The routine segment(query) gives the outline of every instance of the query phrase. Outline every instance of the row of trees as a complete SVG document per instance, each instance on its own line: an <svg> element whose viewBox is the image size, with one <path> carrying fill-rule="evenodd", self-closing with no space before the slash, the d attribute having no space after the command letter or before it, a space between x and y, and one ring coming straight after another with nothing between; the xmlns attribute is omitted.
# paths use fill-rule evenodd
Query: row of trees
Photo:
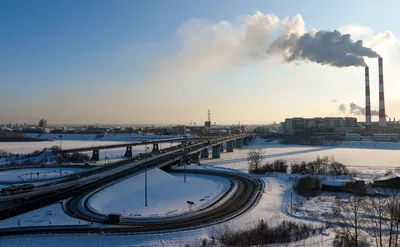
<svg viewBox="0 0 400 247"><path fill-rule="evenodd" d="M287 243L300 240L305 239L312 235L315 231L311 225L298 222L288 221L284 221L277 225L269 225L266 221L260 220L256 226L252 228L248 229L235 231L228 229L224 231L221 235L221 241L223 245L230 246L259 246L268 244L281 243Z"/></svg>
<svg viewBox="0 0 400 247"><path fill-rule="evenodd" d="M349 170L346 167L346 166L341 163L336 161L333 157L330 158L327 156L322 157L322 158L318 156L315 161L308 162L302 161L304 162L292 164L291 169L291 173L293 174L297 173L306 174L310 174L331 175L346 175L350 174Z"/></svg>
<svg viewBox="0 0 400 247"><path fill-rule="evenodd" d="M88 154L87 154L75 152L73 153L57 154L56 159L57 162L60 163L81 163L89 160L90 158Z"/></svg>
<svg viewBox="0 0 400 247"><path fill-rule="evenodd" d="M27 158L34 157L41 155L44 152L48 150L55 151L59 150L59 146L53 146L50 148L44 148L41 150L36 150L30 153L24 154L22 154L12 153L5 150L0 150L0 157L3 158L7 158L11 160Z"/></svg>
<svg viewBox="0 0 400 247"><path fill-rule="evenodd" d="M318 156L315 161L307 162L295 163L290 166L292 174L310 174L343 175L349 175L350 171L341 163L336 161L333 157L329 158L328 156L320 157ZM285 160L279 159L273 162L269 162L263 163L264 153L260 148L256 150L249 150L247 158L249 165L249 173L262 174L269 172L287 172L289 166Z"/></svg>

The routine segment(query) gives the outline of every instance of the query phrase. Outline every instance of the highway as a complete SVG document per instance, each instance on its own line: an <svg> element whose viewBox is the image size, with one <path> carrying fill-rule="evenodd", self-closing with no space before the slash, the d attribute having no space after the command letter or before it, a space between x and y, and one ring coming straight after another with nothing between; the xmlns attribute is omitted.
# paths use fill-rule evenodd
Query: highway
<svg viewBox="0 0 400 247"><path fill-rule="evenodd" d="M98 214L87 209L83 200L83 207L80 205L83 198L87 199L87 195L101 186L108 186L125 178L155 167L160 167L179 161L184 155L188 155L199 151L205 148L215 145L237 138L243 138L238 136L226 138L214 138L210 140L195 142L185 147L171 147L164 150L157 155L148 155L146 162L143 159L138 162L132 162L133 158L123 162L107 167L106 171L88 175L84 181L72 183L64 183L62 189L47 191L43 192L39 195L30 195L27 200L25 196L24 203L13 208L1 211L1 219L6 218L41 207L52 204L64 199L73 198L67 201L66 212L73 216L84 220L104 223L106 216ZM150 221L146 222L129 218L123 218L122 222L117 226L111 225L101 229L88 227L70 226L55 226L1 229L0 235L9 235L37 233L53 233L122 232L130 232L135 233L153 231L161 231L194 227L198 227L208 224L225 221L242 213L252 206L258 199L261 195L262 187L262 183L258 180L243 174L217 171L196 170L191 172L224 177L234 182L238 189L223 202L214 207L210 206L200 212L194 213L184 218L171 218L160 221Z"/></svg>

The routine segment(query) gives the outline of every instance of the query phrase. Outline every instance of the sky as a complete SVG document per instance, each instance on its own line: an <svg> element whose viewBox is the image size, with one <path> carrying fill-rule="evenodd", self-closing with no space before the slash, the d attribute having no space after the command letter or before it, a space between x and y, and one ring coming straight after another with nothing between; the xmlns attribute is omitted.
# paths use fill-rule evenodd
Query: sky
<svg viewBox="0 0 400 247"><path fill-rule="evenodd" d="M164 1L160 0L111 1L105 0L35 1L0 1L0 123L36 123L44 117L50 124L176 124L203 123L207 118L207 109L211 109L213 122L220 124L263 124L283 121L286 117L341 116L355 116L364 122L364 117L351 114L348 108L351 102L364 106L364 70L361 66L337 67L299 58L287 63L281 53L266 53L271 41L292 32L298 35L317 32L321 30L349 33L354 41L362 38L364 46L377 51L384 61L386 112L389 117L400 119L400 88L397 78L400 59L400 44L396 37L400 34L399 1L329 1L306 0L301 2L286 0L279 1L257 0L244 1L196 0L191 1L179 0ZM378 74L376 58L364 58L370 69L371 99L372 109L378 109ZM338 110L339 103L347 106L345 111Z"/></svg>

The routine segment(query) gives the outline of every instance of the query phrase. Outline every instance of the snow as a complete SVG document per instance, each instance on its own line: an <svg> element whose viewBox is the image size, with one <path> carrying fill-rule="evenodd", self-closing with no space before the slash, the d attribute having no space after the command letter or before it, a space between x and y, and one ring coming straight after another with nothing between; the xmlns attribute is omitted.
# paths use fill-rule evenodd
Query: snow
<svg viewBox="0 0 400 247"><path fill-rule="evenodd" d="M375 181L381 181L388 180L400 177L396 174L394 173L392 174L388 174L388 175L376 178Z"/></svg>
<svg viewBox="0 0 400 247"><path fill-rule="evenodd" d="M44 179L55 178L60 177L60 168L32 168L28 169L16 169L12 170L0 171L0 184L3 182L17 182L36 181ZM78 173L78 172L84 170L81 168L64 168L64 166L61 170L62 172L62 176ZM39 176L36 174L39 173Z"/></svg>
<svg viewBox="0 0 400 247"><path fill-rule="evenodd" d="M88 225L91 223L71 217L63 211L63 206L61 202L48 206L29 212L10 218L0 221L0 228L24 227L35 226L63 225ZM99 223L95 225L100 225Z"/></svg>
<svg viewBox="0 0 400 247"><path fill-rule="evenodd" d="M114 144L129 143L144 140L169 139L170 138L180 138L181 136L152 135L124 134L119 135L107 134L102 138L96 138L95 139L96 135L84 134L62 134L61 145L63 149L67 149L88 147L110 145ZM0 150L4 150L8 152L15 153L21 153L23 154L30 153L37 150L41 150L45 148L50 148L53 146L59 146L60 142L58 136L61 134L27 134L27 136L36 137L40 136L40 138L45 139L50 139L54 141L25 142L0 142ZM136 147L143 151L145 147ZM171 144L164 143L162 146ZM124 148L120 150L126 151Z"/></svg>
<svg viewBox="0 0 400 247"><path fill-rule="evenodd" d="M62 140L84 140L107 141L117 141L134 142L140 140L164 139L171 138L178 138L182 136L161 135L147 134L104 134L101 138L101 135L93 134L80 134L46 133L41 134L39 133L29 133L25 136L42 139L46 139L59 140L59 136L62 135Z"/></svg>
<svg viewBox="0 0 400 247"><path fill-rule="evenodd" d="M171 175L157 168L148 171L148 206L144 206L144 173L129 178L104 189L98 192L89 198L89 206L95 211L106 214L119 212L126 216L133 217L156 217L175 216L189 212L187 200L195 203L192 209L194 211L205 207L224 194L230 188L230 183L227 179L212 176L202 175L187 174L187 181L185 184L183 174L177 174Z"/></svg>
<svg viewBox="0 0 400 247"><path fill-rule="evenodd" d="M374 173L377 169L384 172L388 169L394 169L400 166L398 159L398 155L400 148L400 143L385 143L363 142L344 142L337 146L312 146L288 145L280 144L278 141L266 142L258 137L248 146L238 149L234 149L234 152L228 153L224 150L220 159L202 159L200 163L221 167L236 169L245 172L248 170L247 155L248 149L261 148L264 152L264 162L279 159L287 160L289 164L293 162L310 161L315 160L316 156L324 157L322 156L334 157L336 161L341 162L349 168L362 172L367 172ZM377 145L376 150L373 145Z"/></svg>

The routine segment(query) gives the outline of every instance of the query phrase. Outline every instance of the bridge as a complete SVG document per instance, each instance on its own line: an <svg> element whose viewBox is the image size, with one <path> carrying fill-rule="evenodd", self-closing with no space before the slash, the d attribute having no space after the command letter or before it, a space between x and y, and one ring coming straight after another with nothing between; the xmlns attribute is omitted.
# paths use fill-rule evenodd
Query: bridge
<svg viewBox="0 0 400 247"><path fill-rule="evenodd" d="M79 148L69 149L57 150L56 152L60 154L80 152L84 152L93 151L92 160L97 161L99 161L99 151L102 150L106 150L120 148L126 148L125 157L132 157L132 147L134 146L149 145L153 144L153 152L155 152L159 150L159 144L162 143L180 142L184 142L192 140L200 140L205 138L193 137L184 137L182 138L177 138L161 139L148 141L146 140L138 142L129 143L113 144L109 145L97 146Z"/></svg>
<svg viewBox="0 0 400 247"><path fill-rule="evenodd" d="M70 149L58 150L57 153L64 154L64 153L85 152L91 151L93 152L91 160L94 161L100 161L100 150L106 150L125 147L126 149L124 156L130 159L133 155L132 148L134 146L149 145L153 145L152 153L159 152L159 144L163 143L182 142L182 145L178 146L183 148L183 145L186 145L188 141L193 141L194 144L200 141L207 140L210 142L210 140L224 139L224 141L218 145L213 146L212 157L215 158L220 158L220 152L223 152L224 148L223 143L227 144L226 152L233 152L234 147L240 148L244 145L248 145L249 141L254 137L250 134L243 134L241 135L230 136L220 137L212 137L206 138L194 137L174 138L157 140L136 142L132 143L115 144L99 146ZM209 154L207 149L201 150L201 158L208 158ZM196 155L192 155L194 162L197 163L198 159Z"/></svg>

